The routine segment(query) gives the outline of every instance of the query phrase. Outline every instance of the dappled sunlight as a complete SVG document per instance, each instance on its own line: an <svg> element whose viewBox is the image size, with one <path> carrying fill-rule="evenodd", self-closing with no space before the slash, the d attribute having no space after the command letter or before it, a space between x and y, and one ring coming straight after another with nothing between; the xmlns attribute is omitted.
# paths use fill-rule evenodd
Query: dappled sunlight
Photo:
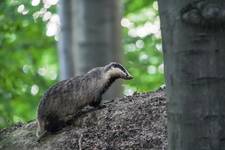
<svg viewBox="0 0 225 150"><path fill-rule="evenodd" d="M49 70L49 74L48 78L51 80L56 80L57 78L57 73L55 71L51 70L50 72Z"/></svg>
<svg viewBox="0 0 225 150"><path fill-rule="evenodd" d="M149 57L147 54L143 53L142 52L139 56L139 61L146 61L150 58Z"/></svg>
<svg viewBox="0 0 225 150"><path fill-rule="evenodd" d="M31 4L33 5L31 6L35 6L39 5L41 0L32 0Z"/></svg>
<svg viewBox="0 0 225 150"><path fill-rule="evenodd" d="M146 22L144 25L135 27L134 28L130 28L128 34L129 36L134 37L138 37L143 38L149 35L153 34L155 37L160 38L161 38L160 26L159 22L155 21L157 22L152 23L150 22Z"/></svg>
<svg viewBox="0 0 225 150"><path fill-rule="evenodd" d="M31 69L31 66L29 65L25 65L27 64L23 65L22 69L24 73L28 73Z"/></svg>
<svg viewBox="0 0 225 150"><path fill-rule="evenodd" d="M42 19L43 21L47 21L51 19L52 17L52 13L48 11L46 12L45 12Z"/></svg>
<svg viewBox="0 0 225 150"><path fill-rule="evenodd" d="M123 94L127 96L135 94L133 93L137 91L137 89L133 87L129 87L128 85L123 85L124 89L124 90Z"/></svg>
<svg viewBox="0 0 225 150"><path fill-rule="evenodd" d="M122 18L121 21L121 26L124 27L128 28L129 29L133 27L133 23L127 18Z"/></svg>
<svg viewBox="0 0 225 150"><path fill-rule="evenodd" d="M164 74L163 68L162 51L161 36L160 23L158 13L158 6L156 1L150 6L148 6L133 13L132 12L122 18L121 23L122 28L123 26L123 37L125 41L123 46L125 51L124 53L127 61L128 61L128 70L132 70L133 75L138 77L128 83L130 87L135 87L138 85L138 91L147 91L155 89L164 83L164 78L163 74Z"/></svg>
<svg viewBox="0 0 225 150"><path fill-rule="evenodd" d="M151 65L149 67L148 65L147 72L150 74L156 74L157 72L157 68L155 66Z"/></svg>
<svg viewBox="0 0 225 150"><path fill-rule="evenodd" d="M38 74L42 76L45 76L47 73L47 69L44 67L42 67L38 69Z"/></svg>
<svg viewBox="0 0 225 150"><path fill-rule="evenodd" d="M162 44L160 43L157 43L155 46L157 51L158 50L160 52L162 52Z"/></svg>
<svg viewBox="0 0 225 150"><path fill-rule="evenodd" d="M139 13L131 14L132 15L125 17L127 18L122 18L121 23L122 27L124 27L128 29L128 35L132 37L138 37L143 38L147 36L152 34L153 35L157 38L161 38L160 25L159 18L157 14L157 4L155 1L153 4L153 7L149 7L140 11Z"/></svg>
<svg viewBox="0 0 225 150"><path fill-rule="evenodd" d="M164 72L164 64L161 64L160 66L159 64L158 71L159 72L163 74Z"/></svg>
<svg viewBox="0 0 225 150"><path fill-rule="evenodd" d="M49 80L56 80L57 76L57 74L56 70L54 66L51 67L49 66L45 67L42 67L38 69L38 73L39 75L44 77Z"/></svg>
<svg viewBox="0 0 225 150"><path fill-rule="evenodd" d="M127 50L123 53L127 54L125 53L129 52L133 52L139 50L135 47L137 46L133 43L131 43L126 45L123 47Z"/></svg>
<svg viewBox="0 0 225 150"><path fill-rule="evenodd" d="M28 14L29 10L25 8L26 7L22 4L18 6L17 11L19 13L23 15L24 15Z"/></svg>
<svg viewBox="0 0 225 150"><path fill-rule="evenodd" d="M58 0L43 0L44 6L45 8L49 8L50 6L55 5L58 3Z"/></svg>
<svg viewBox="0 0 225 150"><path fill-rule="evenodd" d="M135 44L137 48L141 49L142 48L144 47L144 41L140 39L138 40L137 40Z"/></svg>
<svg viewBox="0 0 225 150"><path fill-rule="evenodd" d="M49 36L54 36L58 34L59 30L59 16L55 14L51 16L47 24L47 28L46 35Z"/></svg>
<svg viewBox="0 0 225 150"><path fill-rule="evenodd" d="M33 95L37 95L38 91L39 93L39 89L38 85L34 84L33 86L32 84L31 91L32 96Z"/></svg>
<svg viewBox="0 0 225 150"><path fill-rule="evenodd" d="M22 3L21 5L19 5L17 9L18 13L22 13L25 9L25 7Z"/></svg>
<svg viewBox="0 0 225 150"><path fill-rule="evenodd" d="M57 37L59 30L60 22L58 14L54 13L53 13L49 10L50 8L58 3L58 0L43 0L43 8L40 9L40 10L33 13L33 17L36 21L38 18L42 18L43 21L46 22L46 35L50 37L53 36ZM38 6L40 2L40 0L32 0L32 5L34 6ZM57 39L56 37L55 40Z"/></svg>

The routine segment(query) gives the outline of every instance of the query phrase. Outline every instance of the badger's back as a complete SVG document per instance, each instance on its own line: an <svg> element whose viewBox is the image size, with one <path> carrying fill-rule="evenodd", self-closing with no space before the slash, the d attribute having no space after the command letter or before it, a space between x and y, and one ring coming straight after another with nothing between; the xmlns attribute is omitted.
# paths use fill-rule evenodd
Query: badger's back
<svg viewBox="0 0 225 150"><path fill-rule="evenodd" d="M49 117L54 116L54 118L65 119L66 116L70 115L74 115L77 111L79 109L80 109L96 99L99 95L98 95L100 88L98 86L101 73L99 70L94 70L82 76L77 76L77 77L66 80L61 81L54 85L50 88L48 90L44 95L39 105L38 110L38 119L45 119L49 120Z"/></svg>
<svg viewBox="0 0 225 150"><path fill-rule="evenodd" d="M40 103L38 107L37 118L38 124L37 137L46 131L50 132L54 132L60 129L64 126L66 121L70 120L74 116L75 116L77 112L85 106L95 101L101 97L102 82L101 78L101 69L96 69L87 73L87 74L66 80L61 81L49 88L42 98Z"/></svg>
<svg viewBox="0 0 225 150"><path fill-rule="evenodd" d="M38 112L38 118L43 119L48 119L50 115L51 116L54 115L62 119L66 116L70 114L70 113L74 113L74 112L79 105L78 101L81 99L82 99L80 92L81 89L82 91L82 79L79 75L79 77L73 78L66 80L64 80L56 84L50 88L48 90L43 96L39 105Z"/></svg>

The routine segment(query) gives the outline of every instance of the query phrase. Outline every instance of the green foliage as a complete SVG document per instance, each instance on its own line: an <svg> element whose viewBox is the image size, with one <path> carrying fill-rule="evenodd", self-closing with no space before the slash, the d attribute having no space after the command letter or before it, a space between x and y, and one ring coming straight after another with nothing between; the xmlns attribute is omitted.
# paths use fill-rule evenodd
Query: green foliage
<svg viewBox="0 0 225 150"><path fill-rule="evenodd" d="M153 0L140 0L136 1L132 0L123 0L124 12L124 14L125 16L132 13L135 13L143 9L144 8L152 6L150 5L155 1Z"/></svg>
<svg viewBox="0 0 225 150"><path fill-rule="evenodd" d="M57 65L56 49L54 40L45 36L45 25L42 21L38 20L35 22L31 14L35 11L36 8L31 7L29 3L22 3L27 7L30 12L26 15L22 15L17 12L17 8L23 1L19 3L12 1L7 1L5 0L0 2L0 59L0 69L1 67L0 76L0 127L7 126L14 122L23 121L34 119L36 112L36 108L41 95L55 79L47 77L48 72L55 72L51 74L56 74L58 68ZM44 75L43 71L47 72Z"/></svg>
<svg viewBox="0 0 225 150"><path fill-rule="evenodd" d="M163 67L162 51L161 44L161 39L159 29L159 20L157 8L157 3L153 1L147 1L145 0L141 1L137 1L125 0L125 14L121 22L123 29L123 44L125 52L125 62L127 66L129 71L132 73L135 78L132 80L126 83L125 88L126 86L125 92L129 93L135 91L141 92L153 90L157 89L160 85L164 84Z"/></svg>
<svg viewBox="0 0 225 150"><path fill-rule="evenodd" d="M43 5L31 6L31 1L23 0L18 1L14 0L0 0L0 69L1 67L0 75L0 128L19 121L27 121L35 118L36 114L36 109L41 96L50 85L57 81L58 68L57 51L55 40L51 37L46 37L46 22L42 22L41 18L35 20L32 16L35 16L36 12L42 9ZM125 89L125 94L136 90L140 92L145 91L154 90L164 83L161 46L161 39L159 33L155 32L155 29L158 30L159 22L156 3L151 0L139 0L135 1L129 0L124 0L124 15L122 20L123 32L123 42L125 58L124 62L129 71L135 77L132 81L126 82ZM50 11L54 13L56 8L51 6Z"/></svg>

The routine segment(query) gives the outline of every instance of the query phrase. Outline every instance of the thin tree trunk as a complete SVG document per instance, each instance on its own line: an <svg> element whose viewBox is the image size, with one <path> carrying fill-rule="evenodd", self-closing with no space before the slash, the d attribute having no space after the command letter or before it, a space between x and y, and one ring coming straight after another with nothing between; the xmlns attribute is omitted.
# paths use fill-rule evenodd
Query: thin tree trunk
<svg viewBox="0 0 225 150"><path fill-rule="evenodd" d="M161 21L165 67L167 91L167 95L169 99L168 110L168 126L169 150L223 150L225 147L225 22L225 0L204 0L199 1L191 0L158 0L159 4L159 10Z"/></svg>
<svg viewBox="0 0 225 150"><path fill-rule="evenodd" d="M72 40L73 38L72 29L73 31L72 16L73 18L72 9L72 1L74 0L60 0L59 3L58 11L60 18L60 30L58 46L58 52L60 64L60 78L63 79L67 79L75 75L75 64L74 60L73 55L74 48L75 46Z"/></svg>
<svg viewBox="0 0 225 150"><path fill-rule="evenodd" d="M70 11L70 16L66 16L65 22L66 20L70 25L66 28L72 28L66 32L65 32L63 37L65 42L61 44L69 44L65 47L71 48L66 52L69 56L67 58L71 57L72 59L65 60L68 64L67 69L63 70L69 70L71 66L74 75L79 75L85 73L91 69L95 67L102 66L112 61L121 62L121 52L120 21L119 0L73 0L68 2L65 0L60 2L65 4L63 5L67 5L66 12ZM121 94L121 85L117 83L108 92L108 97L112 98ZM63 31L67 31L62 26ZM63 21L62 24L66 24ZM64 52L68 49L64 48L65 50ZM61 68L63 69L63 64ZM70 36L66 36L67 34Z"/></svg>
<svg viewBox="0 0 225 150"><path fill-rule="evenodd" d="M120 62L120 29L119 22L120 18L119 7L119 1L115 0L74 0L73 2L74 10L73 15L74 13L74 18L73 23L75 27L74 33L75 37L73 41L76 45L74 54L76 70L78 74L82 74L92 68L95 67L104 65L112 61ZM111 91L109 91L109 97L113 97L121 92L117 89L122 90L118 85L113 87Z"/></svg>

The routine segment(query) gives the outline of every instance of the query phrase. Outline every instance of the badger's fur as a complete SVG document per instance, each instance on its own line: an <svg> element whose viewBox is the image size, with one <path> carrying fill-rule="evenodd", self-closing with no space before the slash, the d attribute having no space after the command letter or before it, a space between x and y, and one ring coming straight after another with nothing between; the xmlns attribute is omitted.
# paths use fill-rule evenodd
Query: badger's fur
<svg viewBox="0 0 225 150"><path fill-rule="evenodd" d="M113 62L103 67L94 68L87 73L83 75L79 76L66 80L61 81L49 88L42 98L38 107L37 116L37 121L38 125L37 132L37 136L40 138L48 132L53 132L59 130L63 126L65 122L71 119L79 110L88 105L96 107L101 103L102 95L116 79L122 78L128 80L133 78L123 66L117 63Z"/></svg>

